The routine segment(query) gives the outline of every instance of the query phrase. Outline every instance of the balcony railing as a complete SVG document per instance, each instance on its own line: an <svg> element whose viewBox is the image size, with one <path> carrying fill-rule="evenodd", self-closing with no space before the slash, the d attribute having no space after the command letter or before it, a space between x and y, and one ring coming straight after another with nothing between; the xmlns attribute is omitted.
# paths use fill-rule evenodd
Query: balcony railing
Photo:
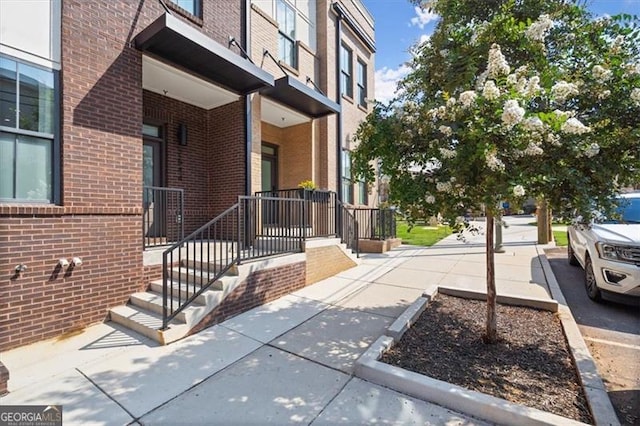
<svg viewBox="0 0 640 426"><path fill-rule="evenodd" d="M390 238L396 238L396 230L395 209L357 208L351 208L350 210L358 224L358 228L359 238L363 239L380 240L384 240Z"/></svg>
<svg viewBox="0 0 640 426"><path fill-rule="evenodd" d="M147 186L143 187L143 249L151 247L172 244L184 238L184 191L181 189Z"/></svg>

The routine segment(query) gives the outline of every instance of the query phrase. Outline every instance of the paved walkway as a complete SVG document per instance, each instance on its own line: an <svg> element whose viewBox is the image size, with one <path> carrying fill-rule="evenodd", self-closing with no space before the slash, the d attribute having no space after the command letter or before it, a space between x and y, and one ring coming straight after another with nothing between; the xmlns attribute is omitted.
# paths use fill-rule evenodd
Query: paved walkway
<svg viewBox="0 0 640 426"><path fill-rule="evenodd" d="M43 342L3 353L1 359L11 372L10 394L0 399L0 404L63 404L64 425L113 424L287 424L294 423L320 425L373 423L431 425L476 425L484 422L358 379L352 375L354 362L427 287L438 284L478 290L484 289L484 236L471 237L466 244L451 236L430 248L403 246L389 253L363 255L361 265L241 315L168 346L161 346L110 323L89 327L81 334L61 340ZM539 260L535 226L526 225L533 219L509 217L510 228L504 230L505 253L496 255L498 293L549 298L546 282Z"/></svg>

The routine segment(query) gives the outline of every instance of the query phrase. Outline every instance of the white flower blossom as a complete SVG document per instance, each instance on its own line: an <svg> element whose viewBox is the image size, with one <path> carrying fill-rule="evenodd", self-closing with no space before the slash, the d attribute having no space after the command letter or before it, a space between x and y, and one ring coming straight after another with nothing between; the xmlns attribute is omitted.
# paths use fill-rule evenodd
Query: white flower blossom
<svg viewBox="0 0 640 426"><path fill-rule="evenodd" d="M517 84L518 80L518 75L514 73L507 75L506 81L508 84L513 86Z"/></svg>
<svg viewBox="0 0 640 426"><path fill-rule="evenodd" d="M487 152L485 158L488 168L494 171L502 171L505 169L505 165L497 156L495 152Z"/></svg>
<svg viewBox="0 0 640 426"><path fill-rule="evenodd" d="M593 76L600 82L604 82L609 80L612 76L612 71L605 68L600 65L595 65L592 69Z"/></svg>
<svg viewBox="0 0 640 426"><path fill-rule="evenodd" d="M529 117L523 121L523 127L528 130L531 131L542 131L544 128L544 124L540 118L536 117Z"/></svg>
<svg viewBox="0 0 640 426"><path fill-rule="evenodd" d="M587 133L591 131L590 127L586 126L577 119L573 117L567 120L561 127L561 129L564 133L581 135L582 134Z"/></svg>
<svg viewBox="0 0 640 426"><path fill-rule="evenodd" d="M434 196L429 194L430 195L427 195L425 199L426 203L430 204L434 204L435 202L435 198Z"/></svg>
<svg viewBox="0 0 640 426"><path fill-rule="evenodd" d="M554 85L551 90L552 95L556 101L563 102L568 98L579 94L578 87L572 83L568 83L564 81L560 81Z"/></svg>
<svg viewBox="0 0 640 426"><path fill-rule="evenodd" d="M482 90L488 77L489 72L487 71L489 70L485 70L479 75L477 80L476 83L476 90Z"/></svg>
<svg viewBox="0 0 640 426"><path fill-rule="evenodd" d="M600 146L596 143L592 143L592 144L588 146L585 150L584 154L587 158L591 158L599 154L600 150Z"/></svg>
<svg viewBox="0 0 640 426"><path fill-rule="evenodd" d="M623 66L623 67L625 71L625 77L629 77L640 74L640 62L636 63L628 63Z"/></svg>
<svg viewBox="0 0 640 426"><path fill-rule="evenodd" d="M618 53L621 49L622 45L623 45L625 40L625 36L623 35L618 35L614 40L612 44L611 51L614 53Z"/></svg>
<svg viewBox="0 0 640 426"><path fill-rule="evenodd" d="M441 133L447 137L451 136L453 132L452 131L451 127L443 125L441 125L438 129Z"/></svg>
<svg viewBox="0 0 640 426"><path fill-rule="evenodd" d="M456 106L455 105L457 101L455 97L451 97L447 100L446 105L446 106L450 108L454 106Z"/></svg>
<svg viewBox="0 0 640 426"><path fill-rule="evenodd" d="M503 109L502 120L505 125L510 128L522 121L524 117L525 113L524 108L520 107L517 100L507 100L504 105Z"/></svg>
<svg viewBox="0 0 640 426"><path fill-rule="evenodd" d="M608 90L604 90L597 93L597 97L599 100L603 100L608 98L611 94L611 91L607 89Z"/></svg>
<svg viewBox="0 0 640 426"><path fill-rule="evenodd" d="M514 185L513 192L514 196L519 197L521 197L525 195L525 190L523 186L521 185L516 185L515 187Z"/></svg>
<svg viewBox="0 0 640 426"><path fill-rule="evenodd" d="M494 78L498 77L502 75L508 75L510 71L510 67L501 52L500 46L497 44L493 44L489 50L488 59L488 65L487 69L489 78Z"/></svg>
<svg viewBox="0 0 640 426"><path fill-rule="evenodd" d="M524 152L525 155L534 156L541 155L545 152L544 151L540 146L532 142L530 142Z"/></svg>
<svg viewBox="0 0 640 426"><path fill-rule="evenodd" d="M633 102L638 106L640 106L640 88L634 88L631 92L630 97Z"/></svg>
<svg viewBox="0 0 640 426"><path fill-rule="evenodd" d="M573 111L564 111L556 109L552 112L556 115L557 118L570 118L575 116L575 112Z"/></svg>
<svg viewBox="0 0 640 426"><path fill-rule="evenodd" d="M515 86L515 87L518 92L518 93L523 94L525 93L527 86L527 79L524 77L520 77L522 78L519 78Z"/></svg>
<svg viewBox="0 0 640 426"><path fill-rule="evenodd" d="M461 93L459 97L460 102L464 108L468 108L469 107L475 102L477 95L475 91L469 90L471 91L466 91Z"/></svg>
<svg viewBox="0 0 640 426"><path fill-rule="evenodd" d="M452 186L450 182L436 182L436 190L439 192L449 192L452 190Z"/></svg>
<svg viewBox="0 0 640 426"><path fill-rule="evenodd" d="M531 24L525 32L526 37L530 39L530 40L542 42L545 38L548 32L553 26L553 22L547 14L542 14L535 22Z"/></svg>
<svg viewBox="0 0 640 426"><path fill-rule="evenodd" d="M489 100L493 100L497 99L500 95L500 91L493 80L488 80L485 84L482 93L485 98Z"/></svg>
<svg viewBox="0 0 640 426"><path fill-rule="evenodd" d="M457 153L455 150L453 150L445 148L439 148L440 153L443 159L450 159L456 157Z"/></svg>
<svg viewBox="0 0 640 426"><path fill-rule="evenodd" d="M553 133L549 133L547 136L547 142L552 145L555 146L561 146L561 137Z"/></svg>
<svg viewBox="0 0 640 426"><path fill-rule="evenodd" d="M529 80L523 94L528 97L533 97L537 95L542 89L540 85L539 86L540 79L538 76L534 76L529 79Z"/></svg>

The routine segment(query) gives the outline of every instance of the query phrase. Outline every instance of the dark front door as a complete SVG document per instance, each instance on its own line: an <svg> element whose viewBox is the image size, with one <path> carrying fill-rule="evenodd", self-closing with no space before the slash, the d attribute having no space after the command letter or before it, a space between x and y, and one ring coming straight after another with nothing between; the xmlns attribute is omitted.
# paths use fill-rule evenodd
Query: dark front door
<svg viewBox="0 0 640 426"><path fill-rule="evenodd" d="M166 200L164 198L164 193L155 188L162 187L162 181L163 172L162 163L162 143L160 139L160 128L153 126L145 126L145 133L143 148L143 204L144 236L148 238L161 238L166 236L165 223L166 218L164 214ZM145 134L157 128L157 134L151 135Z"/></svg>
<svg viewBox="0 0 640 426"><path fill-rule="evenodd" d="M278 154L277 147L263 142L261 150L262 153L261 162L262 190L265 196L274 197L277 195L278 169ZM278 205L277 201L271 200L263 200L261 208L262 212L263 224L268 225L277 224L277 215Z"/></svg>

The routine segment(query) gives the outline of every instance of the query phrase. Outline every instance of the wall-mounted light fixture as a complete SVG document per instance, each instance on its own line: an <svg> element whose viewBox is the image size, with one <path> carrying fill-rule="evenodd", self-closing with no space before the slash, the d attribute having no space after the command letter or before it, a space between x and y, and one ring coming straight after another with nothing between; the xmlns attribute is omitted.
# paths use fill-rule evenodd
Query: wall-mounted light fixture
<svg viewBox="0 0 640 426"><path fill-rule="evenodd" d="M82 265L82 259L79 257L73 257L72 262L72 263L74 266L78 266Z"/></svg>
<svg viewBox="0 0 640 426"><path fill-rule="evenodd" d="M26 271L27 267L27 265L23 264L18 264L14 269L16 274L20 274Z"/></svg>
<svg viewBox="0 0 640 426"><path fill-rule="evenodd" d="M178 125L178 134L177 136L179 145L182 146L186 146L187 144L187 128L186 124L182 123Z"/></svg>
<svg viewBox="0 0 640 426"><path fill-rule="evenodd" d="M64 258L60 258L58 262L58 264L61 268L65 268L69 266L70 263L69 263L68 259Z"/></svg>

